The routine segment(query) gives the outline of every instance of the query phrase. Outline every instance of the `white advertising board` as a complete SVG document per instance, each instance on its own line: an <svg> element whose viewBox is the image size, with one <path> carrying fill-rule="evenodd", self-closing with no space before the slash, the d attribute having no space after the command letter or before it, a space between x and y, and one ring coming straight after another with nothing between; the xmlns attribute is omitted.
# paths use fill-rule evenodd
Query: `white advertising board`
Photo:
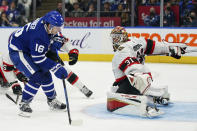
<svg viewBox="0 0 197 131"><path fill-rule="evenodd" d="M109 35L112 28L64 28L62 32L63 34L64 35L70 39L72 44L74 47L79 49L81 54L113 54L113 52L111 42ZM155 40L162 41L160 40L164 39L170 42L178 42L189 43L189 45L197 47L197 29L187 29L183 28L179 29L178 28L174 29L166 28L127 28L127 32L131 33L132 36L149 38ZM7 48L8 44L8 38L11 33L18 28L0 28L1 43L0 52L4 53L8 52ZM197 56L197 53L191 53L187 55L190 56Z"/></svg>
<svg viewBox="0 0 197 131"><path fill-rule="evenodd" d="M82 28L67 28L69 29L64 29L63 34L69 38L74 46L80 50L80 53L85 54L113 54L112 46L111 43L109 35L111 30L113 29L109 28ZM187 43L191 46L196 46L196 47L193 48L197 48L197 33L197 29L175 29L155 28L127 28L127 32L131 33L132 36L138 37L142 37L155 40L158 41L162 41L163 39L169 42L183 43ZM197 53L189 53L188 56L197 56Z"/></svg>

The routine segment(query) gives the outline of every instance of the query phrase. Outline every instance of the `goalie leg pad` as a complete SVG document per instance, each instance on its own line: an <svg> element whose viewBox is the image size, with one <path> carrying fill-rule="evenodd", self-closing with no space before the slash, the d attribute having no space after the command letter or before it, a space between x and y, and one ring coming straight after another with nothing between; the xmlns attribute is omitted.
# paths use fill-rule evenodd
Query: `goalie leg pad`
<svg viewBox="0 0 197 131"><path fill-rule="evenodd" d="M107 110L114 113L118 114L129 115L133 115L145 117L155 117L160 115L164 113L162 111L158 109L153 107L147 106L147 98L146 96L136 95L131 95L118 93L114 93L108 92L107 95Z"/></svg>
<svg viewBox="0 0 197 131"><path fill-rule="evenodd" d="M108 92L107 95L107 110L114 113L118 114L133 115L143 116L143 114L146 114L147 101L147 97L146 96L132 95L118 93L114 93Z"/></svg>
<svg viewBox="0 0 197 131"><path fill-rule="evenodd" d="M147 93L146 91L145 95L150 96L159 97L168 98L169 100L170 96L170 95L168 91L168 87L167 86L159 87L155 87L151 86L149 89L148 91L147 89Z"/></svg>
<svg viewBox="0 0 197 131"><path fill-rule="evenodd" d="M168 104L170 101L170 93L168 92L168 88L167 86L159 87L155 88L157 87L152 87L152 85L146 93L147 97L148 95L149 103L156 103L162 105L168 105Z"/></svg>

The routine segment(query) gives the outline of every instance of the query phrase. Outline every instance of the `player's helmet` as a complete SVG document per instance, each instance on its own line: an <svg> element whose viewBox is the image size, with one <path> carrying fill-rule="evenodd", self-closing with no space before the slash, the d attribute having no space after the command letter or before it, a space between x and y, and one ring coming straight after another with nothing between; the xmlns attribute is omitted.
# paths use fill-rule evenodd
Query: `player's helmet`
<svg viewBox="0 0 197 131"><path fill-rule="evenodd" d="M119 46L124 43L128 41L128 34L125 29L125 28L120 26L116 26L111 32L110 35L113 45L114 51L116 51Z"/></svg>
<svg viewBox="0 0 197 131"><path fill-rule="evenodd" d="M53 26L61 27L63 25L64 21L63 17L62 16L59 12L55 11L51 11L49 12L44 16L43 20L47 23L51 24Z"/></svg>

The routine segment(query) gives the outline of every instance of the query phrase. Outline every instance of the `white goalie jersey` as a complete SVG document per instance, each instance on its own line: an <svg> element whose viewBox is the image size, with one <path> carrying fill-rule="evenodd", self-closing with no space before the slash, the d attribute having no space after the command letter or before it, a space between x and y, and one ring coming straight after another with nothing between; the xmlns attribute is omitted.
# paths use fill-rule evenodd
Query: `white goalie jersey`
<svg viewBox="0 0 197 131"><path fill-rule="evenodd" d="M147 82L149 78L153 79L152 78L150 70L144 65L145 59L145 55L164 54L168 54L169 52L169 47L165 44L151 40L147 39L140 38L140 39L136 38L132 38L132 40L126 42L120 45L115 52L114 59L113 57L112 64L113 72L116 80L115 83L119 83L125 79L128 78L129 81L132 86L127 87L130 88L135 87L142 95L131 94L127 93L125 94L116 92L116 90L120 87L116 86L112 86L112 92L108 92L107 97L107 107L108 111L113 112L119 114L128 114L152 117L157 116L163 114L160 110L156 110L156 109L148 106L149 101L149 95L145 95L144 91L145 92L148 88L149 91L145 93L150 93L155 95L162 96L166 91L162 89L155 91L155 89L150 87L151 86L151 82ZM129 79L134 77L139 80L132 85L132 81ZM134 74L141 74L145 74L147 75L142 75L138 77ZM125 87L125 91L129 90ZM124 84L123 84L124 86L129 86ZM153 98L150 98L151 102ZM114 91L114 88L118 88L116 89ZM134 76L131 76L132 73Z"/></svg>
<svg viewBox="0 0 197 131"><path fill-rule="evenodd" d="M150 74L150 73L149 69L144 66L145 56L145 55L164 54L168 54L169 52L169 48L167 45L160 42L153 41L149 39L139 38L141 39L136 38L132 38L130 41L126 42L118 47L117 51L115 52L114 57L112 61L112 65L113 71L116 81L117 82L127 77L126 76L126 75L138 73L146 73Z"/></svg>

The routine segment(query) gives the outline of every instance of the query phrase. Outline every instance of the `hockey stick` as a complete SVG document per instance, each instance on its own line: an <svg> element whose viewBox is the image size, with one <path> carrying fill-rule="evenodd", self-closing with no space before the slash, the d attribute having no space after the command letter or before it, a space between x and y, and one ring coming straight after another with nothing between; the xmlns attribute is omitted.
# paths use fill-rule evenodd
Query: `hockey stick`
<svg viewBox="0 0 197 131"><path fill-rule="evenodd" d="M64 90L66 100L67 110L69 122L70 126L71 125L77 126L82 125L83 121L81 120L73 120L71 119L70 110L68 96L65 82L65 79L62 79Z"/></svg>
<svg viewBox="0 0 197 131"><path fill-rule="evenodd" d="M18 102L20 95L18 94L17 93L16 104L18 104Z"/></svg>
<svg viewBox="0 0 197 131"><path fill-rule="evenodd" d="M17 104L17 100L16 102L10 95L6 93L6 95L5 93L6 97L16 104Z"/></svg>
<svg viewBox="0 0 197 131"><path fill-rule="evenodd" d="M19 95L18 93L15 101L10 95L6 93L7 94L5 94L8 99L9 99L17 105L20 97L20 93ZM25 87L26 82L23 82L23 83Z"/></svg>
<svg viewBox="0 0 197 131"><path fill-rule="evenodd" d="M18 104L18 102L20 95L18 94L17 93L16 104ZM25 85L27 82L28 81L23 81L23 84L25 88Z"/></svg>

